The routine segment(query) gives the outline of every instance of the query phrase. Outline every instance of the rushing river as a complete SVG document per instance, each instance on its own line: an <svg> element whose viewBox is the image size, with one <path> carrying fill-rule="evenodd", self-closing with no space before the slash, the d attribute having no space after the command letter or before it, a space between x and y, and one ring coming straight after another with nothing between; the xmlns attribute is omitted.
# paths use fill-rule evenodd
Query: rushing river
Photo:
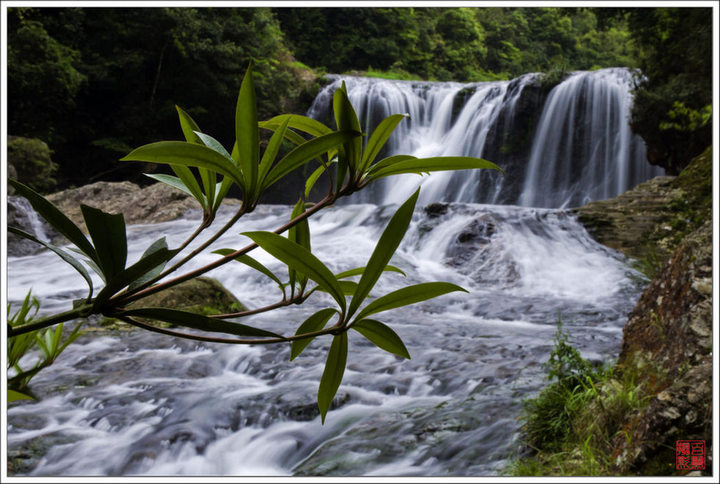
<svg viewBox="0 0 720 484"><path fill-rule="evenodd" d="M352 331L347 369L334 406L321 426L315 396L330 341L318 338L292 363L287 346L257 347L198 343L140 331L85 334L31 383L41 400L12 405L8 412L8 447L11 461L19 456L18 476L224 475L427 476L497 475L517 452L521 402L545 385L544 363L550 354L559 316L572 344L593 361L607 361L618 355L624 323L644 285L622 256L594 242L566 208L615 195L659 173L645 162L643 145L627 128L630 73L622 68L574 74L546 94L539 90L532 74L510 81L467 84L401 82L347 78L348 94L368 131L383 117L397 112L410 114L390 140L388 154L484 156L502 166L506 173L437 173L421 179L413 175L388 179L348 203L322 212L310 221L314 253L336 272L364 265L393 210L423 181L420 201L412 224L392 262L408 274L383 274L372 298L413 283L444 280L464 286L470 293L459 292L380 315L403 339L412 357L406 361L378 349ZM31 287L45 311L63 311L86 291L83 279L51 253L8 257L8 300L17 304ZM272 280L235 262L210 273L252 309L278 301L279 292ZM172 248L194 229L199 214L174 222L128 227L132 262L156 239L164 235ZM272 230L288 220L290 206L262 205L215 244L215 248L244 246L243 230ZM250 317L247 323L287 334L330 299L317 294L305 305ZM320 93L308 114L322 119L337 80ZM188 270L216 259L208 253L188 264ZM279 262L260 252L260 260L280 272ZM422 206L437 201L454 202L447 205Z"/></svg>
<svg viewBox="0 0 720 484"><path fill-rule="evenodd" d="M445 208L418 211L393 263L407 272L407 279L396 273L384 274L376 290L380 294L421 281L443 280L462 285L470 294L456 293L385 314L382 320L394 328L405 342L413 359L404 361L373 346L357 334L351 334L348 366L333 409L322 426L316 410L315 395L330 341L316 340L292 363L287 346L255 347L200 343L139 331L83 335L56 363L32 380L41 400L13 405L8 412L8 447L11 455L25 454L30 476L89 475L400 475L449 476L497 474L515 452L521 401L543 386L545 373L540 366L550 354L559 313L572 341L588 359L607 360L618 353L622 326L641 289L624 259L594 242L569 212L559 210L453 203ZM357 204L329 209L310 221L314 252L335 271L364 265L394 207ZM84 293L84 281L52 254L45 252L32 257L9 257L9 301L20 301L30 287L43 302L43 310L63 310ZM272 281L242 265L233 263L210 273L252 308L277 301L279 291ZM166 235L170 246L179 244L197 221L191 219L129 227L132 262L157 237ZM247 242L239 231L275 228L288 217L289 206L261 206L215 245L238 248ZM327 300L320 295L305 306L252 317L251 324L286 333ZM259 259L280 272L280 266L262 252ZM188 268L212 261L217 256L205 255Z"/></svg>

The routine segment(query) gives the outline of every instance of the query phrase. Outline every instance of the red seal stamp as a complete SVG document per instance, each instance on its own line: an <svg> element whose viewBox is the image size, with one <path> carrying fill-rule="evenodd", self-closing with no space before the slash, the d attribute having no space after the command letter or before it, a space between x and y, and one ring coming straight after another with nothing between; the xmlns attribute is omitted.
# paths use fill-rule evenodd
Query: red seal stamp
<svg viewBox="0 0 720 484"><path fill-rule="evenodd" d="M705 440L678 440L676 443L676 470L705 470Z"/></svg>

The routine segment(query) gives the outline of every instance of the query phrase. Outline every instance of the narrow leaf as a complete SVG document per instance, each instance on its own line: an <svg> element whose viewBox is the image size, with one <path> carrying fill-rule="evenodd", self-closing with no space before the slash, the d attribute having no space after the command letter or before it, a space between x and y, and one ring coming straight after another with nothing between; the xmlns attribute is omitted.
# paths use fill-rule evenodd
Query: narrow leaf
<svg viewBox="0 0 720 484"><path fill-rule="evenodd" d="M216 151L203 145L177 141L162 141L145 145L135 149L119 161L141 161L175 165L190 166L206 168L230 177L239 187L244 187L242 173L232 162Z"/></svg>
<svg viewBox="0 0 720 484"><path fill-rule="evenodd" d="M307 163L321 154L349 139L360 136L361 132L351 131L338 131L308 141L297 147L280 160L270 171L264 184L265 189L289 173Z"/></svg>
<svg viewBox="0 0 720 484"><path fill-rule="evenodd" d="M328 164L321 164L308 178L305 183L305 188L304 195L306 199L310 197L310 193L315 184L321 175L325 172L328 167Z"/></svg>
<svg viewBox="0 0 720 484"><path fill-rule="evenodd" d="M409 199L400 206L389 222L378 241L359 282L359 286L350 304L348 317L353 315L360 305L368 295L397 249L409 226L419 193L419 188Z"/></svg>
<svg viewBox="0 0 720 484"><path fill-rule="evenodd" d="M282 336L272 332L233 322L209 317L193 313L178 310L162 308L142 308L125 311L119 314L125 316L133 316L147 318L162 321L180 326L204 331L231 334L242 336L277 337L282 339Z"/></svg>
<svg viewBox="0 0 720 484"><path fill-rule="evenodd" d="M246 232L242 234L252 239L259 246L274 257L292 267L297 271L307 275L320 286L326 289L344 311L346 307L345 297L339 283L329 269L309 251L300 245L274 233L268 232Z"/></svg>
<svg viewBox="0 0 720 484"><path fill-rule="evenodd" d="M367 171L369 174L373 173L381 168L392 165L401 161L416 160L419 158L409 155L394 155L383 159L379 161L370 167Z"/></svg>
<svg viewBox="0 0 720 484"><path fill-rule="evenodd" d="M346 130L361 132L360 124L355 111L347 96L345 83L343 82L342 87L336 90L333 97L333 106L337 127L339 131ZM357 173L361 160L362 146L362 139L359 137L343 142L343 153L346 158L351 173Z"/></svg>
<svg viewBox="0 0 720 484"><path fill-rule="evenodd" d="M334 276L338 279L342 279L363 274L366 268L361 266L360 268L356 268L341 272ZM394 266L387 264L383 271L395 272L400 274L406 277L406 274L400 269Z"/></svg>
<svg viewBox="0 0 720 484"><path fill-rule="evenodd" d="M53 245L42 241L30 234L14 227L8 225L7 229L8 231L17 235L28 239L44 246L55 253L66 262L72 266L86 281L89 287L89 293L87 298L88 300L92 297L93 289L93 285L91 277L83 265L76 259L68 253Z"/></svg>
<svg viewBox="0 0 720 484"><path fill-rule="evenodd" d="M274 132L266 148L260 163L258 179L260 183L263 183L272 165L276 158L286 132L289 120L287 118L284 123Z"/></svg>
<svg viewBox="0 0 720 484"><path fill-rule="evenodd" d="M338 281L339 285L341 289L345 295L349 295L351 296L357 291L358 283L351 281ZM324 288L318 287L317 289L324 292L328 292Z"/></svg>
<svg viewBox="0 0 720 484"><path fill-rule="evenodd" d="M175 176L164 174L144 174L148 177L182 191L186 193L196 199L200 201L203 197L202 192L200 192L199 197L185 184L181 178ZM176 166L175 168L181 168ZM181 167L183 168L188 169L185 167Z"/></svg>
<svg viewBox="0 0 720 484"><path fill-rule="evenodd" d="M359 332L378 347L386 351L410 360L410 354L401 339L393 330L382 322L370 319L364 319L353 324L351 328Z"/></svg>
<svg viewBox="0 0 720 484"><path fill-rule="evenodd" d="M249 66L243 79L237 101L235 117L235 131L239 154L239 165L245 176L246 183L245 187L248 192L254 192L257 183L259 151L259 139L256 98L253 77L252 66Z"/></svg>
<svg viewBox="0 0 720 484"><path fill-rule="evenodd" d="M199 131L194 133L202 143L204 145L214 150L224 156L230 161L234 161L231 156L218 140L209 135L203 133Z"/></svg>
<svg viewBox="0 0 720 484"><path fill-rule="evenodd" d="M384 119L373 132L368 141L362 160L361 171L365 171L369 165L373 162L399 123L408 116L403 114L395 114Z"/></svg>
<svg viewBox="0 0 720 484"><path fill-rule="evenodd" d="M188 189L190 194L198 201L203 208L207 208L207 203L201 188L195 176L187 166L175 165L170 165L170 167Z"/></svg>
<svg viewBox="0 0 720 484"><path fill-rule="evenodd" d="M56 207L46 199L25 185L12 179L8 178L8 182L16 191L20 195L27 199L35 211L61 234L64 236L87 256L97 262L97 256L94 248L79 228L66 216Z"/></svg>
<svg viewBox="0 0 720 484"><path fill-rule="evenodd" d="M260 262L248 255L242 255L235 258L236 261L246 265L262 273L277 283L282 288L283 284L277 276ZM235 252L235 250L226 248L213 251L213 253L225 256Z"/></svg>
<svg viewBox="0 0 720 484"><path fill-rule="evenodd" d="M187 142L192 143L202 143L196 133L201 131L197 124L195 122L186 112L176 105L176 109L178 113L179 119L184 136Z"/></svg>
<svg viewBox="0 0 720 484"><path fill-rule="evenodd" d="M388 176L409 173L421 174L426 172L468 169L493 169L502 171L498 166L491 162L480 158L462 157L434 157L429 158L400 161L371 171L367 177L368 180L373 180Z"/></svg>
<svg viewBox="0 0 720 484"><path fill-rule="evenodd" d="M461 287L451 283L443 282L429 282L406 287L392 292L373 301L364 308L358 315L356 319L358 322L370 315L395 308L412 304L443 295L452 292L458 291L469 292Z"/></svg>
<svg viewBox="0 0 720 484"><path fill-rule="evenodd" d="M215 213L225 198L227 194L233 183L231 177L223 176L222 182L218 183L216 192L216 196L212 207L212 212Z"/></svg>
<svg viewBox="0 0 720 484"><path fill-rule="evenodd" d="M311 245L309 225L307 218L297 223L288 230L288 240L298 243L301 246L311 252ZM296 277L302 289L304 288L307 282L307 276L301 273L296 273L296 271L289 267L290 288L294 288L294 284ZM300 199L295 205L290 217L291 221L305 212L303 199Z"/></svg>
<svg viewBox="0 0 720 484"><path fill-rule="evenodd" d="M94 311L102 307L109 298L147 273L159 265L168 261L177 253L177 250L168 250L164 248L159 248L118 274L107 282L106 286L100 291L95 300L93 307Z"/></svg>
<svg viewBox="0 0 720 484"><path fill-rule="evenodd" d="M21 400L33 400L35 399L31 396L12 389L7 389L7 399L8 403Z"/></svg>
<svg viewBox="0 0 720 484"><path fill-rule="evenodd" d="M319 311L307 318L299 327L295 334L296 336L315 332L323 329L332 315L337 313L336 309L327 308ZM291 361L301 354L304 349L311 343L314 337L308 338L293 340L291 344L291 352L290 359Z"/></svg>
<svg viewBox="0 0 720 484"><path fill-rule="evenodd" d="M348 339L346 331L334 336L327 358L324 371L320 383L318 393L318 406L320 411L322 423L324 424L325 418L334 397L339 387L343 377L347 361L348 345Z"/></svg>
<svg viewBox="0 0 720 484"><path fill-rule="evenodd" d="M81 209L85 223L96 251L99 265L107 280L111 279L125 268L127 256L127 244L124 218L122 214L111 214L86 205L81 205Z"/></svg>
<svg viewBox="0 0 720 484"><path fill-rule="evenodd" d="M319 121L306 116L291 114L286 114L282 115L276 116L269 120L258 123L260 127L268 129L275 130L287 122L289 128L296 129L304 132L314 137L322 136L331 133L332 130Z"/></svg>
<svg viewBox="0 0 720 484"><path fill-rule="evenodd" d="M138 278L129 285L129 289L131 291L160 274L164 268L168 260L164 260L143 275ZM146 258L155 253L163 249L167 250L168 247L165 236L154 242L146 249L141 257L141 260Z"/></svg>

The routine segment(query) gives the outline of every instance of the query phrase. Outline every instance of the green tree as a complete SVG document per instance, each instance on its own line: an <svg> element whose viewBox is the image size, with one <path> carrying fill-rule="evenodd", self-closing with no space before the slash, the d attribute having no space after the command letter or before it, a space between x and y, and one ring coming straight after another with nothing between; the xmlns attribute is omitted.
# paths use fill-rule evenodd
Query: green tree
<svg viewBox="0 0 720 484"><path fill-rule="evenodd" d="M703 116L712 105L712 19L711 10L706 8L659 8L655 9L630 9L628 15L631 34L640 51L640 67L642 75L638 77L631 123L633 130L642 136L646 143L648 159L652 164L663 166L669 174L677 174L712 142L712 124L709 116Z"/></svg>

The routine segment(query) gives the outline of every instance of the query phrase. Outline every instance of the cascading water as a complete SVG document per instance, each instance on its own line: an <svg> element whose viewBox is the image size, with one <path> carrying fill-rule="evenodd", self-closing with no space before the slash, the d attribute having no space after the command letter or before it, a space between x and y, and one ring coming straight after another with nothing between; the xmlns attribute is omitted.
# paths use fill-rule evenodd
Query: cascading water
<svg viewBox="0 0 720 484"><path fill-rule="evenodd" d="M320 93L308 112L309 116L326 121L330 120L332 93L345 80L349 97L368 133L389 114L406 113L410 115L390 138L387 154L411 154L419 157L464 155L488 158L505 170L505 176L487 171L434 173L421 179L414 174L381 181L375 189L360 195L359 200L380 203L398 203L405 199L422 183L421 202L440 201L472 202L558 208L579 206L590 201L615 196L643 181L662 174L662 170L646 162L643 140L630 132L628 122L631 103L630 85L631 73L627 69L613 68L589 72L575 72L551 90L546 99L534 73L513 80L470 84L397 81L339 76Z"/></svg>
<svg viewBox="0 0 720 484"><path fill-rule="evenodd" d="M443 280L463 285L470 293L457 293L382 315L381 319L395 329L405 342L413 359L404 361L376 348L357 334L351 334L347 372L324 427L318 417L315 396L330 340L316 340L292 363L287 347L240 347L191 342L137 330L84 335L32 382L40 400L13 405L7 412L9 461L23 455L17 476L77 475L496 475L515 451L521 400L541 387L559 312L575 346L589 359L605 360L618 352L624 318L638 296L640 290L621 257L591 240L573 216L564 211L453 203L419 209L393 262L409 275L384 274L374 296L422 281ZM333 208L310 220L314 252L335 271L364 265L394 207L358 204ZM84 281L47 250L33 257L9 257L9 301L21 301L29 287L43 303L43 310L63 311L86 292ZM274 282L240 264L230 264L210 273L252 308L274 302L280 297ZM165 235L170 246L177 246L194 227L196 220L129 226L130 263L156 238ZM248 230L270 230L285 221L291 207L261 206L214 246L239 248L248 242L236 233ZM317 298L300 307L255 316L247 323L285 333L330 299ZM283 273L279 264L262 252L255 255L277 273ZM208 253L190 264L189 270L216 259ZM215 222L221 226L230 215L225 212Z"/></svg>
<svg viewBox="0 0 720 484"><path fill-rule="evenodd" d="M396 82L347 78L348 93L363 123L372 126L390 114L408 112L411 116L391 139L388 150L425 156L459 154L484 156L502 165L506 173L438 173L424 179L421 200L405 239L391 262L409 275L384 274L371 298L420 281L442 280L459 284L468 290L379 315L403 338L413 359L404 361L379 349L351 330L347 369L334 406L321 426L315 400L330 340L318 338L292 363L287 346L253 347L200 343L139 331L109 331L82 336L52 365L31 381L40 401L12 404L7 415L8 460L15 466L11 474L34 476L198 475L433 476L496 475L519 450L517 440L521 402L545 385L543 364L551 351L559 314L572 343L586 358L603 362L618 354L625 319L644 286L622 256L596 243L569 212L559 209L518 207L513 204L565 206L611 195L651 175L641 167L642 145L626 131L628 71L616 69L574 74L544 98L531 74L512 81L473 84ZM356 203L333 207L310 219L314 253L335 272L365 265L394 207L388 204L404 201L419 181L416 176L389 179ZM16 307L31 287L47 312L62 312L87 293L84 280L48 251L32 256L8 258L8 299ZM229 264L209 273L253 309L276 302L281 295L272 281L242 264ZM155 240L164 235L172 248L195 229L200 213L186 220L128 227L130 264ZM262 205L214 244L212 248L245 246L248 240L236 234L249 230L272 230L287 221L292 207ZM318 293L304 305L252 316L247 323L282 333L294 332L296 324L331 300ZM309 113L322 118L333 86L320 93ZM284 269L263 251L252 253L277 274ZM189 271L217 259L206 252L186 266ZM214 223L220 227L231 215L223 211ZM421 205L442 200L456 200L460 203Z"/></svg>

